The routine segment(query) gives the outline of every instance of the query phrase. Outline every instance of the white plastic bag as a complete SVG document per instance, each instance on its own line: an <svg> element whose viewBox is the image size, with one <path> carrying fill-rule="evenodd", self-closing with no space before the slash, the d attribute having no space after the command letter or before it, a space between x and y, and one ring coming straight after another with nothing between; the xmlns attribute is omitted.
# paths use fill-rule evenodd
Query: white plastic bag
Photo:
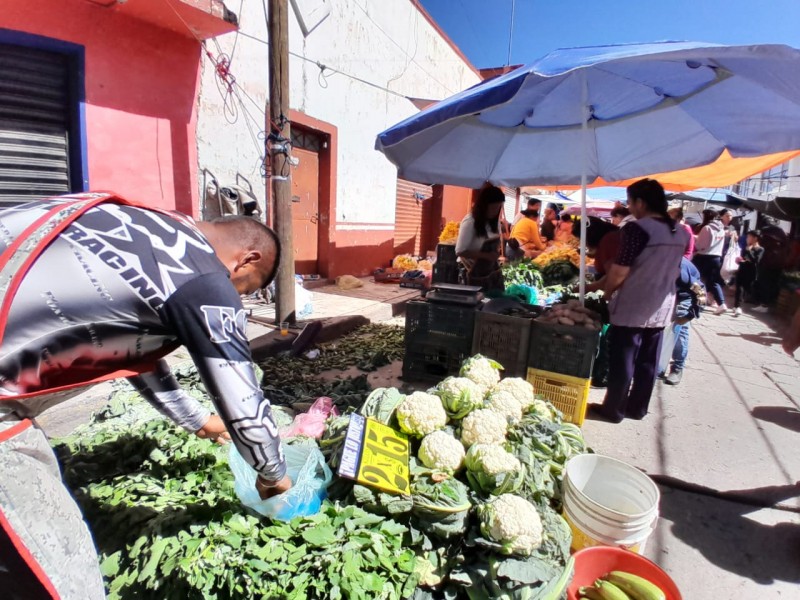
<svg viewBox="0 0 800 600"><path fill-rule="evenodd" d="M298 283L296 281L295 292L295 299L296 313L298 318L305 318L310 316L313 312L313 297L311 292L307 290Z"/></svg>
<svg viewBox="0 0 800 600"><path fill-rule="evenodd" d="M732 240L727 252L723 259L721 269L721 276L724 282L728 282L738 270L739 265L736 261L739 255L739 245Z"/></svg>

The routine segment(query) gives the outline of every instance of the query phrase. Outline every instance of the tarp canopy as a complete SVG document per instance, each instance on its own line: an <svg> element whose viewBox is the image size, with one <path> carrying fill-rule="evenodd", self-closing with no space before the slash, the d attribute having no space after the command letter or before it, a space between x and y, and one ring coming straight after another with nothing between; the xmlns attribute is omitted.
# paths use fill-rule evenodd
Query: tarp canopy
<svg viewBox="0 0 800 600"><path fill-rule="evenodd" d="M768 201L750 198L746 198L742 203L747 207L775 218L786 221L792 221L800 219L800 198L796 197L776 197L774 200Z"/></svg>
<svg viewBox="0 0 800 600"><path fill-rule="evenodd" d="M710 164L698 167L668 172L650 174L646 176L658 180L666 190L677 192L690 192L699 188L710 187L727 187L756 174L764 172L776 166L784 163L800 155L800 151L781 152L752 158L733 158L726 149L718 159ZM626 187L641 178L639 177L624 180L608 182L598 177L586 187ZM562 186L539 186L540 189L566 190L575 189L580 189L580 185Z"/></svg>

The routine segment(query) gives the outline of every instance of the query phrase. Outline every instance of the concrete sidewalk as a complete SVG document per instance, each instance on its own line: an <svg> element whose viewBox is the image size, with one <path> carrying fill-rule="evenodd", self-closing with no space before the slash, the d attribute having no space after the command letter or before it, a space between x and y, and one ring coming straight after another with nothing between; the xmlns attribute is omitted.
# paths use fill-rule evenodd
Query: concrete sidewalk
<svg viewBox="0 0 800 600"><path fill-rule="evenodd" d="M800 366L795 359L784 354L780 346L781 333L786 324L767 315L717 316L706 312L692 326L687 367L679 387L658 382L648 417L642 421L625 421L617 425L587 420L583 428L588 442L596 451L635 465L662 482L661 521L645 553L673 576L687 598L800 598L800 451ZM601 402L605 391L592 389L590 402Z"/></svg>

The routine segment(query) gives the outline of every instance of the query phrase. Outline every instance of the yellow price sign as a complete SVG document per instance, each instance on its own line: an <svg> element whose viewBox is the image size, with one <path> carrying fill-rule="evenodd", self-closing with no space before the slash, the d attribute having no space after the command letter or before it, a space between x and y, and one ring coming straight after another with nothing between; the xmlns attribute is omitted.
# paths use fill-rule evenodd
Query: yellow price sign
<svg viewBox="0 0 800 600"><path fill-rule="evenodd" d="M377 421L353 413L348 429L343 453L338 472L340 476L356 480L360 483L394 493L410 494L409 455L409 444L407 436Z"/></svg>

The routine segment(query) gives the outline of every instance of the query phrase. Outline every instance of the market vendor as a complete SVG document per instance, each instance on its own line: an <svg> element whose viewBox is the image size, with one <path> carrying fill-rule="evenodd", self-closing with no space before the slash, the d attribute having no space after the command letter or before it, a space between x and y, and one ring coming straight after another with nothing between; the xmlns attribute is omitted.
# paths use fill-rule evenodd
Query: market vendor
<svg viewBox="0 0 800 600"><path fill-rule="evenodd" d="M578 239L573 234L573 217L566 212L563 212L561 216L554 235L554 241L556 244L569 245L578 245Z"/></svg>
<svg viewBox="0 0 800 600"><path fill-rule="evenodd" d="M511 233L511 238L517 241L520 249L526 258L534 258L547 248L541 238L539 230L539 211L534 209L527 209L521 212L522 216L519 222L515 225Z"/></svg>
<svg viewBox="0 0 800 600"><path fill-rule="evenodd" d="M552 203L548 203L544 211L543 220L541 228L542 237L547 241L552 241L554 240L559 221L558 220L558 213L557 206Z"/></svg>
<svg viewBox="0 0 800 600"><path fill-rule="evenodd" d="M505 196L501 190L494 186L486 186L481 191L470 213L462 219L456 244L456 255L466 271L467 284L490 288L502 288L502 275L500 269L501 245L500 214L505 202Z"/></svg>
<svg viewBox="0 0 800 600"><path fill-rule="evenodd" d="M275 276L281 247L271 229L248 217L226 217L210 223L197 223L177 214L134 205L109 194L81 194L27 204L0 212L0 384L0 586L12 598L52 598L92 600L105 597L95 546L76 504L61 481L58 464L46 437L31 419L96 382L125 376L154 407L179 425L201 437L215 439L228 434L244 458L259 472L256 487L264 499L291 488L269 402L263 395L253 367L245 330L246 316L239 297L265 287ZM217 417L181 389L162 358L182 344L187 348L217 409Z"/></svg>

